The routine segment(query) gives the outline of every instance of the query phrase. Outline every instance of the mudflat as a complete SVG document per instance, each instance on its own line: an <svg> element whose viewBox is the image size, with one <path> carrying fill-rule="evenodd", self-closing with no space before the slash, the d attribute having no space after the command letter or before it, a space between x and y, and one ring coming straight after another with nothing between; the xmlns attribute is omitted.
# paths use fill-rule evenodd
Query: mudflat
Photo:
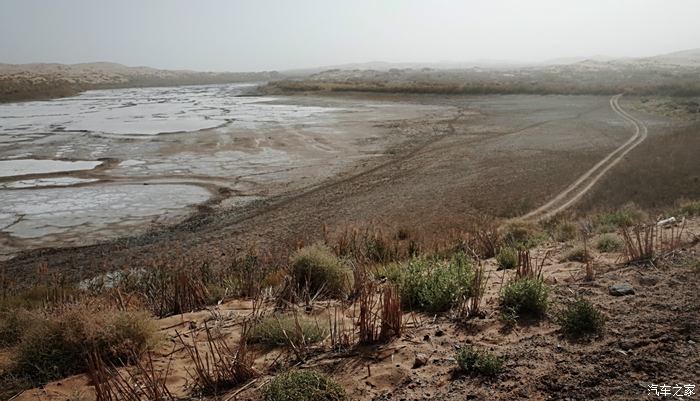
<svg viewBox="0 0 700 401"><path fill-rule="evenodd" d="M44 263L76 280L97 272L145 265L174 247L188 249L188 254L214 266L227 265L237 252L255 246L283 252L296 242L313 243L327 230L347 225L374 222L437 234L470 226L482 215L510 218L521 215L545 203L631 136L631 126L611 108L609 96L343 94L334 96L306 95L264 97L242 96L239 86L210 86L197 89L167 88L153 96L154 89L125 89L133 99L114 104L110 91L85 92L83 102L107 101L101 112L136 122L143 115L129 112L141 101L150 109L147 119L169 118L176 123L162 134L162 126L117 132L101 123L104 119L72 119L57 127L40 120L0 148L2 158L104 161L93 170L43 172L2 178L0 196L15 201L3 203L2 249L9 258L1 267L19 277L33 272L37 264ZM649 107L638 97L622 97L619 105L649 126L649 138L612 170L571 209L589 209L617 206L609 203L611 186L623 193L615 199L633 200L648 206L658 198L696 197L698 186L679 185L666 192L633 198L641 190L619 184L630 182L629 165L663 157L664 147L647 145L670 141L694 128L694 120L670 116ZM65 209L78 212L86 226L102 221L98 229L85 230L83 223L71 224L31 224L32 212L4 205L22 204L21 199L60 197L60 182L18 189L16 182L57 179L82 180L69 183L81 191L134 192L142 185L152 199L181 199L137 216L112 214L113 219L96 219L88 213L80 215L80 201ZM194 102L171 110L142 99L180 96ZM692 146L672 148L680 169L693 169ZM635 169L633 180L644 180L645 174L663 180L666 172ZM34 220L56 219L54 208L50 216L34 213ZM186 129L178 129L177 118L184 118ZM120 196L112 196L109 205L120 204ZM72 102L71 98L45 103Z"/></svg>

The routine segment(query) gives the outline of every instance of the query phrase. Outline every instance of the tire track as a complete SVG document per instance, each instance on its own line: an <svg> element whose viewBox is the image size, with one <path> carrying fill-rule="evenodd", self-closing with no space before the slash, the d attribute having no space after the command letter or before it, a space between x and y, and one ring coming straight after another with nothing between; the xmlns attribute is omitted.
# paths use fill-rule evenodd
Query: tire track
<svg viewBox="0 0 700 401"><path fill-rule="evenodd" d="M619 106L619 100L622 94L614 95L610 100L610 105L613 111L634 127L634 133L626 142L609 154L581 176L564 190L557 195L547 203L521 217L522 220L535 219L541 219L551 217L566 209L576 202L582 197L613 167L617 164L632 150L645 140L648 134L648 129L644 123L636 119Z"/></svg>

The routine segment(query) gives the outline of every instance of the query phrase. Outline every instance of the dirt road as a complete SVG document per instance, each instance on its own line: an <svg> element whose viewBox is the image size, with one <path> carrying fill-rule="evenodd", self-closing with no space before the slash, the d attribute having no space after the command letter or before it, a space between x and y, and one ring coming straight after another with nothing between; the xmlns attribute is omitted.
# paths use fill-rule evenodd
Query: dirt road
<svg viewBox="0 0 700 401"><path fill-rule="evenodd" d="M648 130L645 124L641 121L636 119L619 106L619 100L622 94L613 96L610 100L610 105L614 112L620 116L634 127L634 134L622 145L610 153L604 158L581 176L563 191L545 204L523 216L522 219L542 219L551 217L563 211L575 203L582 197L613 167L617 164L632 150L640 144L647 138Z"/></svg>

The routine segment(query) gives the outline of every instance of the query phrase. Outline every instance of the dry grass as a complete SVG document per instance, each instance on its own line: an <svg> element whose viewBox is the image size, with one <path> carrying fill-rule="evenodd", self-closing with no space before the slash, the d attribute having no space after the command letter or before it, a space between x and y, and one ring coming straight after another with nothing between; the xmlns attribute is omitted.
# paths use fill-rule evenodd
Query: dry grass
<svg viewBox="0 0 700 401"><path fill-rule="evenodd" d="M178 332L178 339L185 349L190 359L192 367L188 372L193 383L192 388L195 395L214 396L219 395L257 376L258 372L253 368L254 356L248 351L247 340L247 325L244 325L237 347L233 347L223 338L214 336L209 326L205 323L206 344L200 347L195 340L191 344Z"/></svg>
<svg viewBox="0 0 700 401"><path fill-rule="evenodd" d="M3 381L4 391L16 390L39 385L74 374L86 371L89 351L95 353L102 359L113 365L119 365L132 362L135 358L154 346L157 342L156 331L150 316L143 312L118 311L109 306L94 302L92 303L70 304L49 310L28 312L27 318L12 353L12 363L3 374L7 377L15 377L14 384Z"/></svg>
<svg viewBox="0 0 700 401"><path fill-rule="evenodd" d="M471 282L471 287L468 291L469 295L464 302L460 315L466 319L470 319L474 317L478 317L482 314L481 307L481 302L486 290L489 277L484 277L484 268L480 264L475 270L473 278Z"/></svg>
<svg viewBox="0 0 700 401"><path fill-rule="evenodd" d="M135 365L133 369L120 370L113 364L104 361L97 351L87 355L88 374L94 386L97 401L174 401L178 399L169 391L166 385L170 370L170 363L163 371L155 368L150 352L146 357L145 361L135 357Z"/></svg>
<svg viewBox="0 0 700 401"><path fill-rule="evenodd" d="M359 344L365 344L384 343L400 336L402 331L402 314L400 293L397 286L392 283L385 283L379 286L376 282L367 281L363 289L360 293L359 302L360 311L358 324L359 328Z"/></svg>

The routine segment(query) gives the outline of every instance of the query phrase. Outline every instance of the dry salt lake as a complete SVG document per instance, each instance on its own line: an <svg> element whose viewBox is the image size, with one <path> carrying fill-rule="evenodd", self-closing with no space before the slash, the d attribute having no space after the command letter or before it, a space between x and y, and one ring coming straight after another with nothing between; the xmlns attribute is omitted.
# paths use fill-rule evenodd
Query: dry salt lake
<svg viewBox="0 0 700 401"><path fill-rule="evenodd" d="M347 166L382 154L390 142L377 126L378 122L434 112L437 107L342 99L293 98L254 96L252 84L217 85L87 91L75 97L0 105L0 259L10 258L19 251L44 247L83 245L140 233L153 226L175 223L187 217L199 203L213 202L216 207L233 208L254 200L318 184L323 179L339 173Z"/></svg>

